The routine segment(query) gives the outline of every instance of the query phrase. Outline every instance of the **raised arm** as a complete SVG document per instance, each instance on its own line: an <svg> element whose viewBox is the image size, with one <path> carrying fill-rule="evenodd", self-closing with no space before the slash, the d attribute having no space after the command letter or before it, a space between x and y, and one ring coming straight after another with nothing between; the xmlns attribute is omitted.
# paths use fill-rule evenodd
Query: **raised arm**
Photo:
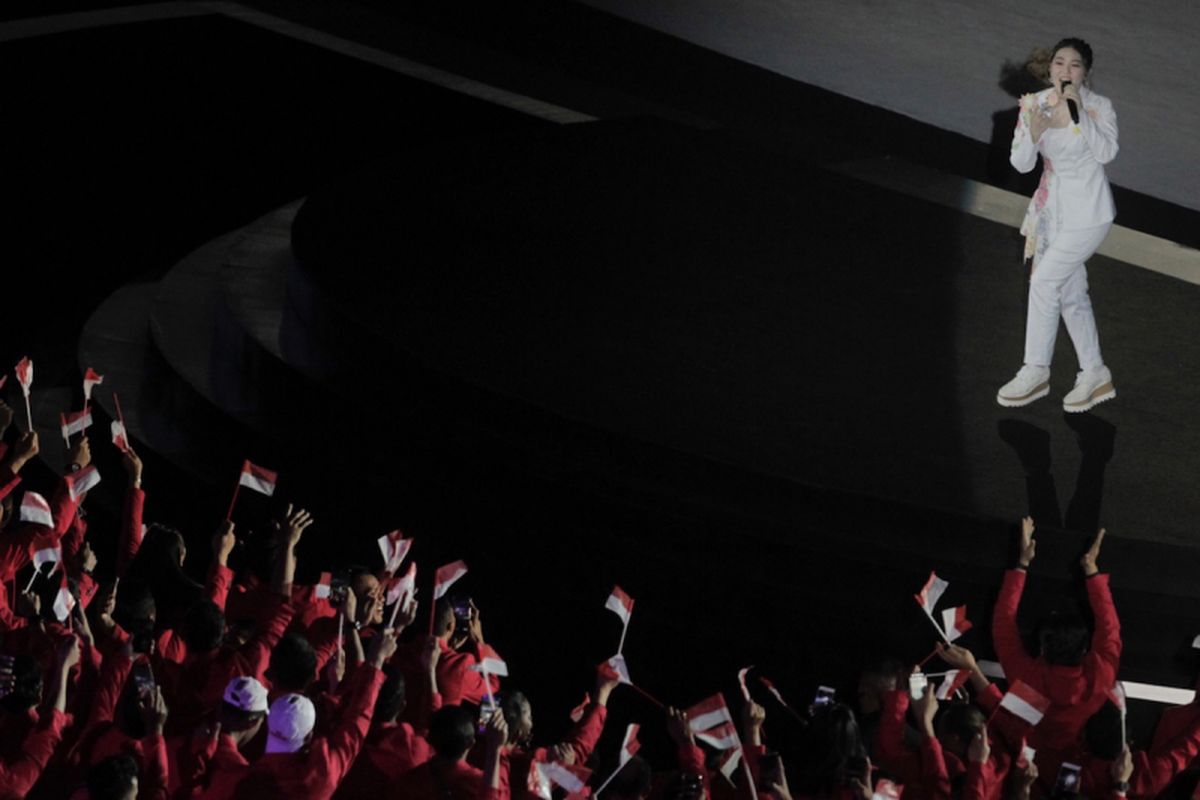
<svg viewBox="0 0 1200 800"><path fill-rule="evenodd" d="M229 592L233 579L233 572L227 567L228 558L236 543L233 521L222 519L212 539L213 559L205 595L224 612Z"/></svg>
<svg viewBox="0 0 1200 800"><path fill-rule="evenodd" d="M142 537L143 512L145 495L141 487L143 467L141 460L131 448L127 448L122 457L122 463L127 475L128 480L119 534L116 568L118 577L124 577L129 565L140 548Z"/></svg>
<svg viewBox="0 0 1200 800"><path fill-rule="evenodd" d="M1014 131L1010 154L1010 163L1019 173L1028 173L1036 166L1038 153L1032 132L1032 116L1036 109L1037 96L1033 94L1027 94L1020 98L1017 121Z"/></svg>
<svg viewBox="0 0 1200 800"><path fill-rule="evenodd" d="M1100 573L1096 563L1105 534L1105 529L1100 529L1093 543L1081 560L1088 595L1095 622L1095 626L1089 656L1099 660L1097 678L1101 686L1110 686L1115 679L1122 648L1119 622L1110 589L1108 575Z"/></svg>
<svg viewBox="0 0 1200 800"><path fill-rule="evenodd" d="M587 708L564 741L554 748L559 755L568 750L574 757L574 763L583 764L587 761L603 731L607 713L607 702L612 692L619 683L619 678L613 669L605 663L596 668L594 700Z"/></svg>
<svg viewBox="0 0 1200 800"><path fill-rule="evenodd" d="M369 730L378 693L384 681L383 665L396 651L396 631L388 629L374 637L367 660L355 673L352 679L353 687L345 708L336 726L327 739L327 767L331 783L335 785L342 780L359 751Z"/></svg>
<svg viewBox="0 0 1200 800"><path fill-rule="evenodd" d="M994 647L1009 680L1029 675L1034 667L1034 659L1029 656L1021 641L1017 625L1017 613L1026 578L1026 572L1036 553L1036 542L1033 538L1035 527L1033 520L1027 517L1022 520L1020 551L1018 568L1005 573L1001 589L993 610L992 633Z"/></svg>
<svg viewBox="0 0 1200 800"><path fill-rule="evenodd" d="M37 431L27 431L18 438L14 446L0 465L0 500L7 496L21 483L20 472L28 461L40 452ZM5 410L10 417L11 409L0 401L0 414Z"/></svg>
<svg viewBox="0 0 1200 800"><path fill-rule="evenodd" d="M5 797L24 797L38 780L61 740L66 719L65 714L67 688L71 667L78 662L80 655L78 641L72 635L61 641L58 648L44 708L37 725L21 744L18 757L9 762L0 762L0 786Z"/></svg>

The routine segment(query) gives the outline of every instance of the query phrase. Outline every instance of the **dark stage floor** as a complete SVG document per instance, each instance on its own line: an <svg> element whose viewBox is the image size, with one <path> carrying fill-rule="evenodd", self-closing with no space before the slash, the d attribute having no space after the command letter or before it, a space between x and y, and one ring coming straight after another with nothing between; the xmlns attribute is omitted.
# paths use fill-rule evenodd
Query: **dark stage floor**
<svg viewBox="0 0 1200 800"><path fill-rule="evenodd" d="M610 654L615 627L600 606L614 581L639 598L628 646L649 687L685 704L753 661L800 693L887 650L916 659L932 645L928 625L908 599L933 566L952 581L951 601L970 602L977 627L967 642L986 655L988 606L1011 549L1011 522L1027 511L1077 530L1104 524L1127 645L1123 675L1138 680L1190 686L1187 645L1200 628L1195 599L1198 433L1187 421L1197 402L1199 288L1099 257L1089 265L1101 336L1120 396L1094 413L1067 420L1055 403L1072 383L1075 360L1061 337L1052 398L1015 413L992 402L1020 360L1024 296L1016 230L839 176L783 145L793 133L815 152L849 102L801 88L805 113L758 127L751 113L731 123L730 100L667 92L689 66L753 86L753 70L617 26L634 57L653 61L653 41L684 59L638 86L619 74L610 85L515 39L510 52L472 25L399 16L391 43L482 81L493 62L501 84L605 119L562 126L229 18L207 15L4 42L0 60L32 78L12 96L2 142L13 166L4 191L13 295L37 299L17 309L0 354L14 363L28 349L39 366L40 414L49 430L76 382L75 357L111 375L162 480L146 485L200 542L223 509L231 470L246 456L282 471L281 493L313 506L327 528L305 544L305 569L315 574L325 560L370 559L375 536L399 524L417 536L421 566L468 556L472 591L497 610L488 632L549 708L573 707L587 666ZM830 142L826 156L913 155L912 121L858 107L857 136ZM1047 601L1061 593L1086 534L1047 529L1032 592ZM948 171L976 157L981 178L991 154L947 139ZM598 32L572 58L616 59ZM291 211L251 222L306 195L287 248ZM534 657L551 640L565 671ZM788 96L776 76L761 79L771 101ZM540 625L498 610L540 608ZM711 670L690 671L698 653L711 654ZM304 22L320 22L320 4L305 4ZM372 25L374 47L393 29Z"/></svg>

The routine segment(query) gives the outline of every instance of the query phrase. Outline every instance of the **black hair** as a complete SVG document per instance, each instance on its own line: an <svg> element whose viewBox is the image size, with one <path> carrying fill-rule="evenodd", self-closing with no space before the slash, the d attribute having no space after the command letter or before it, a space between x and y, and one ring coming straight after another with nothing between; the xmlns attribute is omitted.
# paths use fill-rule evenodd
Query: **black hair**
<svg viewBox="0 0 1200 800"><path fill-rule="evenodd" d="M1087 720L1085 727L1085 740L1091 754L1106 761L1112 761L1120 755L1123 745L1121 723L1121 713L1118 707L1110 701L1106 701L1103 706Z"/></svg>
<svg viewBox="0 0 1200 800"><path fill-rule="evenodd" d="M434 615L434 634L440 636L447 626L455 622L455 614L452 602L449 597L444 596L436 601Z"/></svg>
<svg viewBox="0 0 1200 800"><path fill-rule="evenodd" d="M14 683L9 694L0 700L0 708L9 713L17 715L23 714L29 709L41 701L43 690L43 675L40 665L32 656L22 654L14 657L12 665L12 675Z"/></svg>
<svg viewBox="0 0 1200 800"><path fill-rule="evenodd" d="M854 776L856 770L863 768L867 754L856 718L852 710L846 704L836 703L816 710L804 733L805 743L801 750L803 755L799 768L799 793L807 795L833 795Z"/></svg>
<svg viewBox="0 0 1200 800"><path fill-rule="evenodd" d="M199 654L217 649L223 640L225 624L224 612L211 600L202 600L193 605L186 614L179 634L191 653Z"/></svg>
<svg viewBox="0 0 1200 800"><path fill-rule="evenodd" d="M270 654L269 671L274 689L302 693L316 678L317 655L311 644L300 634L294 632L283 635Z"/></svg>
<svg viewBox="0 0 1200 800"><path fill-rule="evenodd" d="M605 798L622 798L622 800L636 800L649 794L652 782L652 771L647 761L636 755L623 765L610 781L605 794Z"/></svg>
<svg viewBox="0 0 1200 800"><path fill-rule="evenodd" d="M89 800L121 800L129 794L139 773L138 764L131 756L119 755L102 760L88 770L86 780Z"/></svg>
<svg viewBox="0 0 1200 800"><path fill-rule="evenodd" d="M204 596L204 587L185 573L179 561L185 545L182 534L176 529L156 523L150 526L136 555L130 564L125 578L122 582L123 589L127 584L137 590L145 590L151 592L156 602L159 622L168 625L172 624L196 602Z"/></svg>
<svg viewBox="0 0 1200 800"><path fill-rule="evenodd" d="M973 705L957 701L946 706L938 725L940 732L944 735L952 735L958 738L964 747L968 746L974 737L983 730L986 725L986 718L980 709Z"/></svg>
<svg viewBox="0 0 1200 800"><path fill-rule="evenodd" d="M1060 50L1068 47L1077 51L1080 55L1086 71L1091 71L1093 62L1093 51L1089 44L1085 41L1077 37L1068 37L1061 40L1054 45L1052 49L1052 54L1056 54Z"/></svg>
<svg viewBox="0 0 1200 800"><path fill-rule="evenodd" d="M472 714L463 706L451 705L438 710L431 716L428 740L438 757L447 760L460 760L473 747L475 740L475 721Z"/></svg>
<svg viewBox="0 0 1200 800"><path fill-rule="evenodd" d="M406 702L406 686L403 673L398 667L390 666L385 670L386 678L377 697L373 718L377 722L390 722L394 720L403 712Z"/></svg>
<svg viewBox="0 0 1200 800"><path fill-rule="evenodd" d="M526 695L516 690L509 690L499 697L499 707L504 717L508 727L510 737L518 744L526 745L533 731L524 731L522 736L520 730L524 710L531 705Z"/></svg>
<svg viewBox="0 0 1200 800"><path fill-rule="evenodd" d="M1078 666L1087 652L1088 642L1088 629L1082 618L1073 613L1053 612L1041 621L1038 631L1041 658L1049 664L1067 666Z"/></svg>

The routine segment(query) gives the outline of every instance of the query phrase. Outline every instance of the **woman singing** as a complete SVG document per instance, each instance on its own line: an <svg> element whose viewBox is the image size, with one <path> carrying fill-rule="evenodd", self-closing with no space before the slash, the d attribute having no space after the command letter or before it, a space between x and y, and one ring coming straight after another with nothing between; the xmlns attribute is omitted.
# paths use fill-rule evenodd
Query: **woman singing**
<svg viewBox="0 0 1200 800"><path fill-rule="evenodd" d="M1049 67L1050 87L1035 95L1022 96L1010 157L1011 165L1024 174L1034 169L1039 151L1044 165L1040 183L1029 205L1020 233L1026 236L1025 257L1032 260L1027 317L1024 364L1014 379L1000 388L996 402L1005 407L1022 407L1048 394L1051 361L1060 314L1074 345L1080 368L1073 389L1062 398L1065 412L1084 412L1116 395L1112 377L1102 358L1088 288L1085 264L1104 240L1115 216L1115 207L1103 165L1114 159L1118 151L1117 119L1110 100L1088 89L1088 78L1093 62L1092 48L1079 38L1066 38L1055 45Z"/></svg>

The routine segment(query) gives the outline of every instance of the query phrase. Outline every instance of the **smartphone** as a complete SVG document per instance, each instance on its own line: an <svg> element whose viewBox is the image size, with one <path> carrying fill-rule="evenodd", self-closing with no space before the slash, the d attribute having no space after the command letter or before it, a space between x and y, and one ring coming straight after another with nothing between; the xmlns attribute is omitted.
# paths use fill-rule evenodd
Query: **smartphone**
<svg viewBox="0 0 1200 800"><path fill-rule="evenodd" d="M330 582L330 604L335 607L339 607L343 605L349 591L349 584L344 577L333 577Z"/></svg>
<svg viewBox="0 0 1200 800"><path fill-rule="evenodd" d="M143 662L135 665L132 669L131 673L139 697L155 691L156 683L149 663Z"/></svg>
<svg viewBox="0 0 1200 800"><path fill-rule="evenodd" d="M1073 763L1063 762L1060 767L1052 796L1057 798L1077 796L1080 790L1080 782L1081 766Z"/></svg>
<svg viewBox="0 0 1200 800"><path fill-rule="evenodd" d="M495 702L491 702L486 696L479 707L479 713L477 723L477 736L483 736L486 732L488 722L499 707ZM497 699L493 696L492 700Z"/></svg>
<svg viewBox="0 0 1200 800"><path fill-rule="evenodd" d="M824 686L819 686L817 690L812 704L814 709L826 707L830 706L834 703L836 695L836 690L830 687Z"/></svg>
<svg viewBox="0 0 1200 800"><path fill-rule="evenodd" d="M928 686L928 677L923 673L918 672L910 674L909 679L909 692L911 700L918 700L923 696Z"/></svg>

